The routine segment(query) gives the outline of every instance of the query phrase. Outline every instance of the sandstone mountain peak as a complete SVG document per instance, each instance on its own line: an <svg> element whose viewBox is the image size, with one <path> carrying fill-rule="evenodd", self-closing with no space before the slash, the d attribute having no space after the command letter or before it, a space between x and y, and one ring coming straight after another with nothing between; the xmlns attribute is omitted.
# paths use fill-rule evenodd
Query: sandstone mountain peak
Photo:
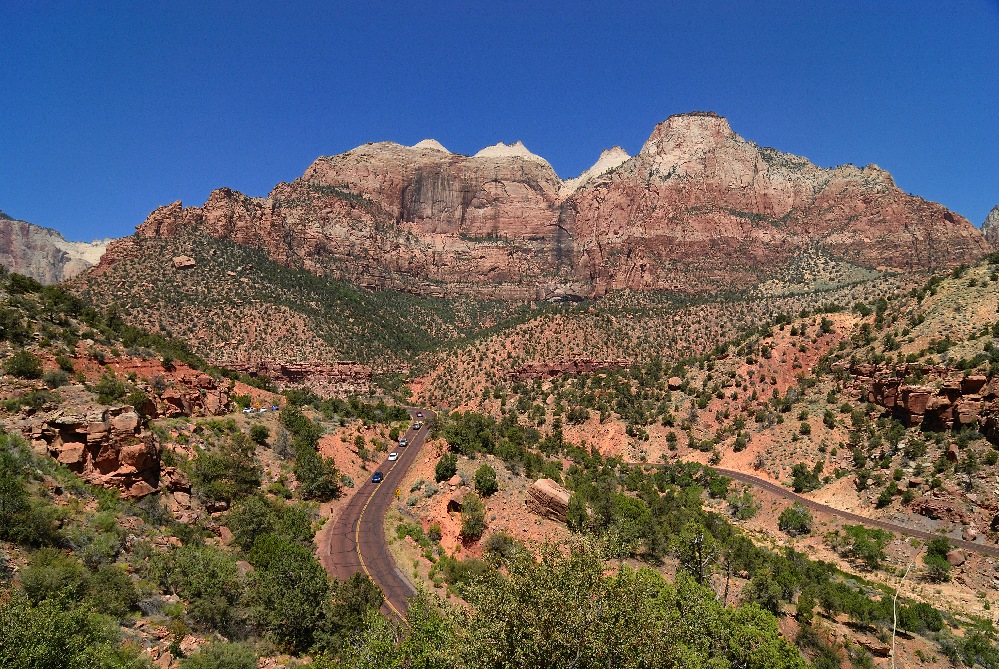
<svg viewBox="0 0 999 669"><path fill-rule="evenodd" d="M986 240L994 246L999 245L999 205L996 205L987 216L982 226L982 232Z"/></svg>
<svg viewBox="0 0 999 669"><path fill-rule="evenodd" d="M428 149L438 151L449 154L452 153L439 142L436 140L431 138L427 138L413 145L413 149Z"/></svg>
<svg viewBox="0 0 999 669"><path fill-rule="evenodd" d="M502 142L484 148L472 156L476 158L517 157L527 160L531 160L549 165L548 161L541 157L533 153L519 140L508 145Z"/></svg>
<svg viewBox="0 0 999 669"><path fill-rule="evenodd" d="M629 154L618 145L609 149L602 151L598 160L578 177L564 181L560 194L567 195L577 190L592 179L605 173L621 165L630 158Z"/></svg>
<svg viewBox="0 0 999 669"><path fill-rule="evenodd" d="M677 145L687 147L719 143L724 140L742 140L732 130L727 119L713 112L696 111L682 114L675 114L657 124L649 138L643 146L640 153L651 153L661 150L664 146Z"/></svg>
<svg viewBox="0 0 999 669"><path fill-rule="evenodd" d="M554 295L597 296L620 289L705 293L749 289L810 249L863 270L932 271L975 260L992 250L979 231L955 212L897 189L888 173L873 165L820 168L805 158L758 145L737 135L723 117L708 111L675 115L658 124L639 154L630 158L619 146L604 152L592 167L575 179L561 180L549 163L518 142L489 146L473 156L447 153L430 139L412 147L389 142L369 143L343 154L318 158L299 179L277 185L266 198L251 198L226 188L214 191L202 207L183 207L178 203L154 211L138 230L139 237L176 237L190 229L265 251L273 261L372 288L386 287L436 295L472 294L499 299L547 299ZM113 263L117 255L110 252L102 265Z"/></svg>
<svg viewBox="0 0 999 669"><path fill-rule="evenodd" d="M73 277L99 261L111 240L87 242L69 242L57 231L15 219L0 212L0 264L10 270L32 277L45 284L51 284Z"/></svg>

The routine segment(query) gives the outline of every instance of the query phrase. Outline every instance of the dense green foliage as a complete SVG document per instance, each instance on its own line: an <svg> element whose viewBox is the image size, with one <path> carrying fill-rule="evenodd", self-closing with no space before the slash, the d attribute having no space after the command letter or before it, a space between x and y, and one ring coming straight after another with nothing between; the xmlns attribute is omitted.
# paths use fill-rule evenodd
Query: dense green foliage
<svg viewBox="0 0 999 669"><path fill-rule="evenodd" d="M431 595L419 595L410 608L407 631L400 635L376 620L338 655L327 655L316 660L316 667L433 667L441 669L481 669L507 667L735 667L776 669L807 666L797 650L780 637L774 617L756 606L724 607L709 590L682 576L672 585L652 570L624 568L606 575L602 554L591 545L576 543L565 553L549 545L538 558L525 551L505 562L506 575L488 572L471 583L464 593L473 607L469 610L454 609Z"/></svg>

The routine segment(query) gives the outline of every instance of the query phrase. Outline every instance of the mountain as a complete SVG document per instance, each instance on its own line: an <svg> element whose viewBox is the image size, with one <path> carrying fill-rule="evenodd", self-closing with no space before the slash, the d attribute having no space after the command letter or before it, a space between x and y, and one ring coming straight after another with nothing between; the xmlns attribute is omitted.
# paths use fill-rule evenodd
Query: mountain
<svg viewBox="0 0 999 669"><path fill-rule="evenodd" d="M388 287L432 295L472 294L500 299L536 299L564 293L590 297L621 288L707 293L746 289L770 277L774 269L790 264L805 251L818 251L847 266L900 271L930 270L969 262L989 252L989 245L969 221L945 208L899 190L888 173L875 166L821 168L800 157L761 147L736 135L724 118L707 111L672 116L658 125L636 157L614 149L576 180L562 181L549 164L519 143L491 146L470 157L449 152L435 140L424 140L412 148L389 142L366 144L340 155L318 158L299 179L277 185L266 198L253 198L225 188L214 191L201 207L183 207L179 201L153 211L137 230L139 237L173 237L194 229L261 250L278 263L368 287Z"/></svg>
<svg viewBox="0 0 999 669"><path fill-rule="evenodd" d="M995 245L999 240L999 205L996 205L990 212L983 223L982 228L982 232L985 239L991 244Z"/></svg>
<svg viewBox="0 0 999 669"><path fill-rule="evenodd" d="M107 247L109 240L90 242L69 242L57 231L14 219L0 211L0 264L10 270L33 278L45 284L51 284L76 276L85 269L97 263Z"/></svg>

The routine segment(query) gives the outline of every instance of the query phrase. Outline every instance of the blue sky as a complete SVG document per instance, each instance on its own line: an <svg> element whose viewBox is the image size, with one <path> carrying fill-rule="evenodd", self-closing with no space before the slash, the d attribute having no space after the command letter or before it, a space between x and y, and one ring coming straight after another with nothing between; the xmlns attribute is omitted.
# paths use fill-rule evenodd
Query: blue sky
<svg viewBox="0 0 999 669"><path fill-rule="evenodd" d="M0 210L79 240L130 234L152 208L177 200L200 205L214 187L228 186L253 195L266 195L276 183L297 178L316 156L342 152L368 141L390 140L408 144L433 136L454 152L471 153L498 141L520 141L549 160L563 178L576 176L613 144L636 153L657 122L674 113L709 109L728 117L734 130L747 139L806 157L823 166L876 163L891 172L900 188L944 204L979 224L999 198L999 0L783 2L710 1L692 2L293 2L47 2L43 0L4 0L0 15Z"/></svg>

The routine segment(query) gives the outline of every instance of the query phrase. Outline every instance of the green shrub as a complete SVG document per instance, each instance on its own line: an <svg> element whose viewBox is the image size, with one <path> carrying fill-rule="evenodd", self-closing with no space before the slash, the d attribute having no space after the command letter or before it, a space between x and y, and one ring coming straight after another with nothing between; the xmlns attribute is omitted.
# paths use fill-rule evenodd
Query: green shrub
<svg viewBox="0 0 999 669"><path fill-rule="evenodd" d="M48 388L54 389L66 385L69 379L69 374L60 368L55 370L51 370L43 375L43 381Z"/></svg>
<svg viewBox="0 0 999 669"><path fill-rule="evenodd" d="M778 521L779 529L790 536L797 536L809 534L812 530L813 520L806 507L799 503L796 503L791 506L786 508L780 515Z"/></svg>
<svg viewBox="0 0 999 669"><path fill-rule="evenodd" d="M114 565L104 565L91 574L89 578L86 600L98 611L114 617L120 620L136 608L139 600L139 594L130 576L120 568Z"/></svg>
<svg viewBox="0 0 999 669"><path fill-rule="evenodd" d="M236 606L241 599L244 587L234 558L226 551L210 546L189 544L165 554L158 555L154 562L153 571L162 586L182 597L188 604L188 613L193 620L210 629L226 632L232 629L239 616Z"/></svg>
<svg viewBox="0 0 999 669"><path fill-rule="evenodd" d="M477 492L484 497L488 497L497 492L499 488L495 471L489 464L483 464L476 471L474 477L474 485Z"/></svg>
<svg viewBox="0 0 999 669"><path fill-rule="evenodd" d="M82 600L87 591L88 581L88 572L79 560L55 548L41 548L31 556L28 564L21 573L21 585L25 593L34 604L46 600L63 600L76 602Z"/></svg>
<svg viewBox="0 0 999 669"><path fill-rule="evenodd" d="M250 428L249 435L251 440L261 446L265 446L270 435L270 431L265 425L257 423Z"/></svg>
<svg viewBox="0 0 999 669"><path fill-rule="evenodd" d="M20 350L5 360L3 366L6 373L20 378L29 379L36 379L42 377L42 368L40 360L36 356L25 350Z"/></svg>
<svg viewBox="0 0 999 669"><path fill-rule="evenodd" d="M97 393L97 401L102 404L109 405L119 403L125 398L129 391L128 385L123 381L119 379L111 372L105 372L91 389L93 392Z"/></svg>
<svg viewBox="0 0 999 669"><path fill-rule="evenodd" d="M23 669L54 669L66 667L93 667L103 669L135 669L146 665L134 648L122 646L118 628L107 619L82 608L65 610L58 602L45 601L35 604L16 593L0 593L0 667Z"/></svg>
<svg viewBox="0 0 999 669"><path fill-rule="evenodd" d="M72 374L75 370L73 360L63 355L57 355L55 359L56 363L60 370Z"/></svg>
<svg viewBox="0 0 999 669"><path fill-rule="evenodd" d="M209 645L200 647L193 655L180 661L180 669L255 669L258 665L258 657L252 649L238 643L214 642Z"/></svg>
<svg viewBox="0 0 999 669"><path fill-rule="evenodd" d="M294 473L300 485L299 491L303 499L326 501L339 497L341 492L340 475L332 458L323 458L312 447L302 443L296 452Z"/></svg>
<svg viewBox="0 0 999 669"><path fill-rule="evenodd" d="M485 505L476 493L468 493L462 501L461 521L461 535L467 539L476 540L481 536L486 527L485 510Z"/></svg>
<svg viewBox="0 0 999 669"><path fill-rule="evenodd" d="M457 473L457 456L452 453L445 453L438 461L435 467L435 481L440 482L447 481Z"/></svg>

